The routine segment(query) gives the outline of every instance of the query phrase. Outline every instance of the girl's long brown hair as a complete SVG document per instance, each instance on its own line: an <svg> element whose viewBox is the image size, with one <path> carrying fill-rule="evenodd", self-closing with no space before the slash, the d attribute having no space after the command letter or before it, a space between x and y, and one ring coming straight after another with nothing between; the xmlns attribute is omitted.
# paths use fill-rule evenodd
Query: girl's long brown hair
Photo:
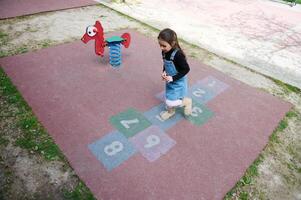
<svg viewBox="0 0 301 200"><path fill-rule="evenodd" d="M166 28L159 32L158 39L161 40L162 40L166 42L174 49L174 48L178 48L184 55L185 57L185 55L182 49L179 44L176 32L171 29L167 28Z"/></svg>

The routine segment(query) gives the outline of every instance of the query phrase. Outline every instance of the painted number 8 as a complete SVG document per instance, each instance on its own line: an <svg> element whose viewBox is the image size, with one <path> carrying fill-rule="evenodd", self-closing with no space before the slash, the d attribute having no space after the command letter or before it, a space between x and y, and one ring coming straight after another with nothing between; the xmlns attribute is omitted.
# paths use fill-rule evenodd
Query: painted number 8
<svg viewBox="0 0 301 200"><path fill-rule="evenodd" d="M104 152L109 156L113 156L123 150L123 145L122 143L118 141L115 141L110 144L106 146L105 145Z"/></svg>

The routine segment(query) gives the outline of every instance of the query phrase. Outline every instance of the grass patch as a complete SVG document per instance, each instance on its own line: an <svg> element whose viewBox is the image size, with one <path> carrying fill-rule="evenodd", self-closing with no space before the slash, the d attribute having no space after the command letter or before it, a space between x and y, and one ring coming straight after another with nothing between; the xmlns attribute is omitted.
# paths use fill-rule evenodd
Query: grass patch
<svg viewBox="0 0 301 200"><path fill-rule="evenodd" d="M245 174L236 184L226 195L224 198L224 200L230 200L232 197L234 193L238 194L241 187L252 184L255 176L258 176L258 165L263 162L263 157L264 156L260 155L259 156L246 171ZM243 192L241 192L239 198L240 199L248 199L248 195L246 196L247 193Z"/></svg>
<svg viewBox="0 0 301 200"><path fill-rule="evenodd" d="M280 143L279 137L276 132L273 132L269 137L269 141L272 143Z"/></svg>
<svg viewBox="0 0 301 200"><path fill-rule="evenodd" d="M293 2L295 1L293 0L284 0L284 1L292 3ZM296 2L297 4L301 4L301 0L297 0Z"/></svg>
<svg viewBox="0 0 301 200"><path fill-rule="evenodd" d="M57 145L54 143L52 139L39 122L37 118L33 114L31 109L16 88L12 83L5 73L1 67L0 69L0 95L11 105L15 106L21 111L15 118L18 129L19 127L22 131L22 135L16 139L16 145L22 148L27 149L31 152L35 152L39 154L47 160L61 160L67 163L64 156L61 152ZM66 199L72 199L76 200L82 199L93 200L95 199L89 189L81 182L80 182L74 190L75 191L65 192ZM0 144L7 144L7 140L1 137L0 138Z"/></svg>
<svg viewBox="0 0 301 200"><path fill-rule="evenodd" d="M36 117L31 116L27 116L22 119L19 120L18 125L18 126L22 128L23 132L23 133L22 137L18 138L17 137L16 144L19 146L26 149L37 152L41 154L48 160L54 160L60 158L60 159L64 159L64 157L58 147L52 140L38 121Z"/></svg>
<svg viewBox="0 0 301 200"><path fill-rule="evenodd" d="M276 131L280 131L280 132L287 128L288 124L287 120L282 120L278 125L278 126L276 130Z"/></svg>
<svg viewBox="0 0 301 200"><path fill-rule="evenodd" d="M0 70L0 92L1 96L5 97L5 100L10 104L16 104L20 111L21 110L25 110L30 109L23 99L19 92L17 91L16 87L12 84L10 80L5 73L1 67Z"/></svg>
<svg viewBox="0 0 301 200"><path fill-rule="evenodd" d="M249 198L249 197L248 193L244 192L242 192L241 194L240 192L239 199L242 200L248 200Z"/></svg>
<svg viewBox="0 0 301 200"><path fill-rule="evenodd" d="M298 116L296 112L297 111L289 111L288 113L287 111L285 118L279 123L277 127L273 132L269 138L269 141L272 143L280 143L280 142L279 138L278 133L281 132L288 127L288 120L290 119Z"/></svg>
<svg viewBox="0 0 301 200"><path fill-rule="evenodd" d="M24 44L25 45L23 45L19 47L15 47L15 49L11 49L7 51L0 50L0 58L14 55L21 54L28 52L29 50L28 46Z"/></svg>
<svg viewBox="0 0 301 200"><path fill-rule="evenodd" d="M258 176L258 168L259 164L263 162L263 157L261 153L259 156L253 163L246 171L244 175L236 184L226 195L223 200L228 200L232 199L234 193L239 195L239 199L248 199L248 193L244 192L240 192L244 186L252 184L253 182L254 177ZM298 117L297 111L289 111L284 118L279 124L277 128L275 129L270 137L269 144L280 143L280 142L279 138L277 134L287 128L288 124L288 120L295 117ZM289 165L286 166L291 169L292 168L296 170L300 170L295 168L297 167L296 166L287 164Z"/></svg>
<svg viewBox="0 0 301 200"><path fill-rule="evenodd" d="M4 145L5 147L7 145L9 141L6 139L2 137L0 137L0 146Z"/></svg>
<svg viewBox="0 0 301 200"><path fill-rule="evenodd" d="M8 37L8 34L4 33L5 32L0 31L0 40L4 40L3 39Z"/></svg>
<svg viewBox="0 0 301 200"><path fill-rule="evenodd" d="M50 46L51 46L52 42L49 40L45 40L43 41L38 45L41 46L42 48L46 48Z"/></svg>
<svg viewBox="0 0 301 200"><path fill-rule="evenodd" d="M11 49L7 51L0 50L0 58L10 56L19 54L26 53L30 51L37 50L44 48L46 48L51 46L55 43L53 41L49 40L44 40L42 41L37 43L34 41L31 42L31 43L20 45L22 46L16 47L14 48L16 49Z"/></svg>
<svg viewBox="0 0 301 200"><path fill-rule="evenodd" d="M274 132L280 132L287 128L288 124L288 120L292 118L297 117L298 115L296 111L290 111L286 113L285 117L278 125Z"/></svg>
<svg viewBox="0 0 301 200"><path fill-rule="evenodd" d="M275 84L276 84L282 88L284 89L285 94L288 94L293 92L296 93L301 93L301 90L298 88L294 86L292 86L276 79L272 78L271 78Z"/></svg>
<svg viewBox="0 0 301 200"><path fill-rule="evenodd" d="M286 117L289 118L299 117L298 116L298 115L297 111L288 111L290 112L286 113Z"/></svg>
<svg viewBox="0 0 301 200"><path fill-rule="evenodd" d="M5 32L0 31L0 42L1 46L7 44L8 40L8 34L4 33Z"/></svg>
<svg viewBox="0 0 301 200"><path fill-rule="evenodd" d="M64 191L64 195L65 199L80 200L84 199L87 200L95 200L95 199L89 189L85 186L83 182L79 182L79 183L73 191Z"/></svg>
<svg viewBox="0 0 301 200"><path fill-rule="evenodd" d="M8 54L4 51L0 50L0 58L8 56L6 55Z"/></svg>
<svg viewBox="0 0 301 200"><path fill-rule="evenodd" d="M18 114L17 121L17 126L21 129L23 133L16 141L16 145L29 150L34 151L42 155L45 159L50 160L54 160L59 158L65 160L63 155L57 146L53 141L51 137L50 137L42 126L34 116L31 109L27 104L10 80L6 75L2 68L0 70L0 94L2 94L6 101L10 104L14 104L18 109L22 111Z"/></svg>
<svg viewBox="0 0 301 200"><path fill-rule="evenodd" d="M22 45L24 46L21 46L16 49L14 54L20 54L28 52L28 47L26 45Z"/></svg>

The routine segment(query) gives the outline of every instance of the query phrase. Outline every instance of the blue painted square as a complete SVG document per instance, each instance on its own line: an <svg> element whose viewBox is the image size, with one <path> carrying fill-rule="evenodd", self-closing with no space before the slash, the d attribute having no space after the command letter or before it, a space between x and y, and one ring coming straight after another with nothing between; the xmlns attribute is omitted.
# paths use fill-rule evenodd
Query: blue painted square
<svg viewBox="0 0 301 200"><path fill-rule="evenodd" d="M197 82L200 84L207 88L207 89L211 91L216 95L217 95L226 90L226 89L230 86L225 83L212 76L207 76L207 77Z"/></svg>
<svg viewBox="0 0 301 200"><path fill-rule="evenodd" d="M175 125L176 123L184 118L182 114L179 112L176 113L175 116L174 116L169 119L164 121L160 118L160 114L161 112L166 110L165 108L165 104L163 103L161 104L159 104L159 105L152 108L148 111L142 114L154 125L155 125L159 126L162 130L166 130Z"/></svg>
<svg viewBox="0 0 301 200"><path fill-rule="evenodd" d="M188 96L192 98L198 102L202 104L204 104L206 103L215 97L216 95L206 87L200 82L198 82L192 86L189 90L188 92Z"/></svg>
<svg viewBox="0 0 301 200"><path fill-rule="evenodd" d="M138 134L129 139L141 153L148 161L152 162L156 160L164 154L166 154L176 143L175 141L162 131L159 127L155 126L151 126L149 127Z"/></svg>
<svg viewBox="0 0 301 200"><path fill-rule="evenodd" d="M163 91L155 95L156 98L163 102L165 102L165 91Z"/></svg>
<svg viewBox="0 0 301 200"><path fill-rule="evenodd" d="M128 159L136 153L136 149L134 147L127 139L124 135L117 131L113 131L93 143L88 145L88 147L91 151L104 166L108 171L110 171L115 168Z"/></svg>

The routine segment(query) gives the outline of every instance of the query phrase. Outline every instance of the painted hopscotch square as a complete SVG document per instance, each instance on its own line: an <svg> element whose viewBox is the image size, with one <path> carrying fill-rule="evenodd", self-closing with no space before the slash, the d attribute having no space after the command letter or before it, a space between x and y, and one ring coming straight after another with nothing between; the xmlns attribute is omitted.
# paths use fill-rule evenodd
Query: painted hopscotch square
<svg viewBox="0 0 301 200"><path fill-rule="evenodd" d="M212 76L207 76L207 77L197 82L199 83L211 91L216 95L217 95L226 90L226 89L230 86L225 83L219 80Z"/></svg>
<svg viewBox="0 0 301 200"><path fill-rule="evenodd" d="M197 83L193 85L188 89L188 93L187 96L190 97L191 97L195 96L201 99L202 99L201 102L202 103L206 102L210 100L212 95L210 95L209 90L208 92L202 83L201 80L199 81L197 81ZM160 100L160 101L165 102L165 91L161 91L161 92L156 94L155 97ZM198 89L201 88L202 90Z"/></svg>
<svg viewBox="0 0 301 200"><path fill-rule="evenodd" d="M165 91L163 91L155 95L156 98L163 102L165 101Z"/></svg>
<svg viewBox="0 0 301 200"><path fill-rule="evenodd" d="M202 104L204 104L206 103L215 97L216 95L202 84L201 82L198 82L192 86L189 90L188 92L188 96L192 98Z"/></svg>
<svg viewBox="0 0 301 200"><path fill-rule="evenodd" d="M133 136L139 132L152 125L151 124L141 113L140 113L136 110L132 108L130 108L127 110L122 112L117 115L111 117L110 120L111 124L118 130L128 138Z"/></svg>
<svg viewBox="0 0 301 200"><path fill-rule="evenodd" d="M214 114L210 109L203 105L194 101L193 100L192 110L192 114L186 118L191 122L191 123L195 125L200 126L207 122L208 120L214 116Z"/></svg>
<svg viewBox="0 0 301 200"><path fill-rule="evenodd" d="M135 148L128 140L124 135L117 131L113 131L93 143L89 144L88 147L90 150L104 166L108 171L110 171L115 168L135 154L137 152Z"/></svg>
<svg viewBox="0 0 301 200"><path fill-rule="evenodd" d="M148 111L143 114L153 125L156 125L160 127L164 131L175 125L178 122L183 119L183 115L181 113L177 112L174 116L169 119L164 121L164 120L161 119L160 114L161 112L166 110L165 108L165 104L163 103L161 104L159 104L159 105L152 108Z"/></svg>
<svg viewBox="0 0 301 200"><path fill-rule="evenodd" d="M151 126L149 127L133 137L129 139L134 145L148 161L152 162L156 160L160 157L168 152L176 143L175 141L166 134L157 126Z"/></svg>

